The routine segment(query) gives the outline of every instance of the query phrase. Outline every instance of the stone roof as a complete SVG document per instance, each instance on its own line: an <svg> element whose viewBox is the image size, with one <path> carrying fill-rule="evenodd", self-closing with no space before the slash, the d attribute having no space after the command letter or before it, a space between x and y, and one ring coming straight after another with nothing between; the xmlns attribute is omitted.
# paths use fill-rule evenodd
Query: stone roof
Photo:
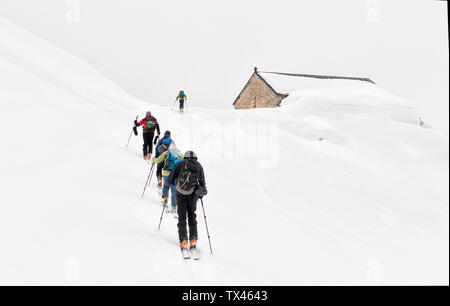
<svg viewBox="0 0 450 306"><path fill-rule="evenodd" d="M361 82L365 82L375 84L373 81L368 78L338 76L321 75L300 74L256 71L256 72L277 94L289 94L298 90L317 87L340 86L351 86L351 83L356 81ZM330 80L324 83L323 80Z"/></svg>
<svg viewBox="0 0 450 306"><path fill-rule="evenodd" d="M351 86L355 81L364 82L375 84L371 79L367 78L342 76L319 75L309 74L301 74L289 73L273 72L259 71L255 66L253 76L255 74L262 79L263 82L277 94L286 96L293 92L303 89L308 89L320 87L339 86ZM251 79L251 77L249 80L233 103L234 106L235 104L249 84ZM330 80L324 83L323 80Z"/></svg>

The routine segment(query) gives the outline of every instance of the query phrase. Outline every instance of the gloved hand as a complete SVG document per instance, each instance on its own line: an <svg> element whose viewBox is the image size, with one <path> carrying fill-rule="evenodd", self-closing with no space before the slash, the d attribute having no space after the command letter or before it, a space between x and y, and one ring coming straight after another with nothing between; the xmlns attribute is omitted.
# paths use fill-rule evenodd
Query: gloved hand
<svg viewBox="0 0 450 306"><path fill-rule="evenodd" d="M198 188L196 190L196 194L201 200L206 194L207 196L207 191L206 187L202 186L198 186Z"/></svg>
<svg viewBox="0 0 450 306"><path fill-rule="evenodd" d="M137 121L136 119L134 122L135 126L139 126L138 122Z"/></svg>

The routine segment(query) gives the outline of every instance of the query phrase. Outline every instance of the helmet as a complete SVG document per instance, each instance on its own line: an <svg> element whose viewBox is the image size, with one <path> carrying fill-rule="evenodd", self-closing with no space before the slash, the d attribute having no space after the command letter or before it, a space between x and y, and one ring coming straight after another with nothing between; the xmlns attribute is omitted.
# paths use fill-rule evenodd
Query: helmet
<svg viewBox="0 0 450 306"><path fill-rule="evenodd" d="M166 132L165 130L164 137L171 137L171 132L167 130Z"/></svg>
<svg viewBox="0 0 450 306"><path fill-rule="evenodd" d="M184 158L187 159L192 159L197 160L197 157L194 152L189 150L190 151L186 151L184 155Z"/></svg>
<svg viewBox="0 0 450 306"><path fill-rule="evenodd" d="M151 116L151 112L149 111L146 112L146 117Z"/></svg>

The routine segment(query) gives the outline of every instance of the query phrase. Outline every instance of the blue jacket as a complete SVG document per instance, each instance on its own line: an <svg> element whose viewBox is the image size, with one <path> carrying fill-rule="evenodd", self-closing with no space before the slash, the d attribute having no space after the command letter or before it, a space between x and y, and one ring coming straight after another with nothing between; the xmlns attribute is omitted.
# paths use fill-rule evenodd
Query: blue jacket
<svg viewBox="0 0 450 306"><path fill-rule="evenodd" d="M167 148L172 144L173 140L169 137L165 137L161 139L160 139L157 144L155 148L155 157L159 157L164 151L163 152L159 152L159 148L163 143Z"/></svg>

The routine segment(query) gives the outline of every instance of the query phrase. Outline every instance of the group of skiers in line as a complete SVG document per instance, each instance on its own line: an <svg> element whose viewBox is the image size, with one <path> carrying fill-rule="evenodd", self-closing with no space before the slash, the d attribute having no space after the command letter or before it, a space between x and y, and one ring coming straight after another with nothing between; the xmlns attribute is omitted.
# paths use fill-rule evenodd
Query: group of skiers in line
<svg viewBox="0 0 450 306"><path fill-rule="evenodd" d="M161 133L159 124L156 118L148 111L144 119L140 121L135 120L134 124L135 134L137 126L142 126L143 138L143 156L145 160L150 160L157 165L156 175L158 188L161 189L162 204L166 213L171 213L178 216L178 235L181 249L187 249L189 240L189 248L196 248L198 236L197 228L196 211L197 201L207 194L205 178L202 165L198 162L197 157L194 152L189 150L182 154L171 137L171 132L167 130L164 134L162 139L158 139ZM180 110L183 106L182 101L184 102L185 98L181 99L177 98L180 102ZM168 202L169 194L169 190L171 194L171 200L170 207ZM153 145L155 145L155 154L152 159ZM189 225L189 235L187 229L187 225ZM155 131L158 133L155 139Z"/></svg>

